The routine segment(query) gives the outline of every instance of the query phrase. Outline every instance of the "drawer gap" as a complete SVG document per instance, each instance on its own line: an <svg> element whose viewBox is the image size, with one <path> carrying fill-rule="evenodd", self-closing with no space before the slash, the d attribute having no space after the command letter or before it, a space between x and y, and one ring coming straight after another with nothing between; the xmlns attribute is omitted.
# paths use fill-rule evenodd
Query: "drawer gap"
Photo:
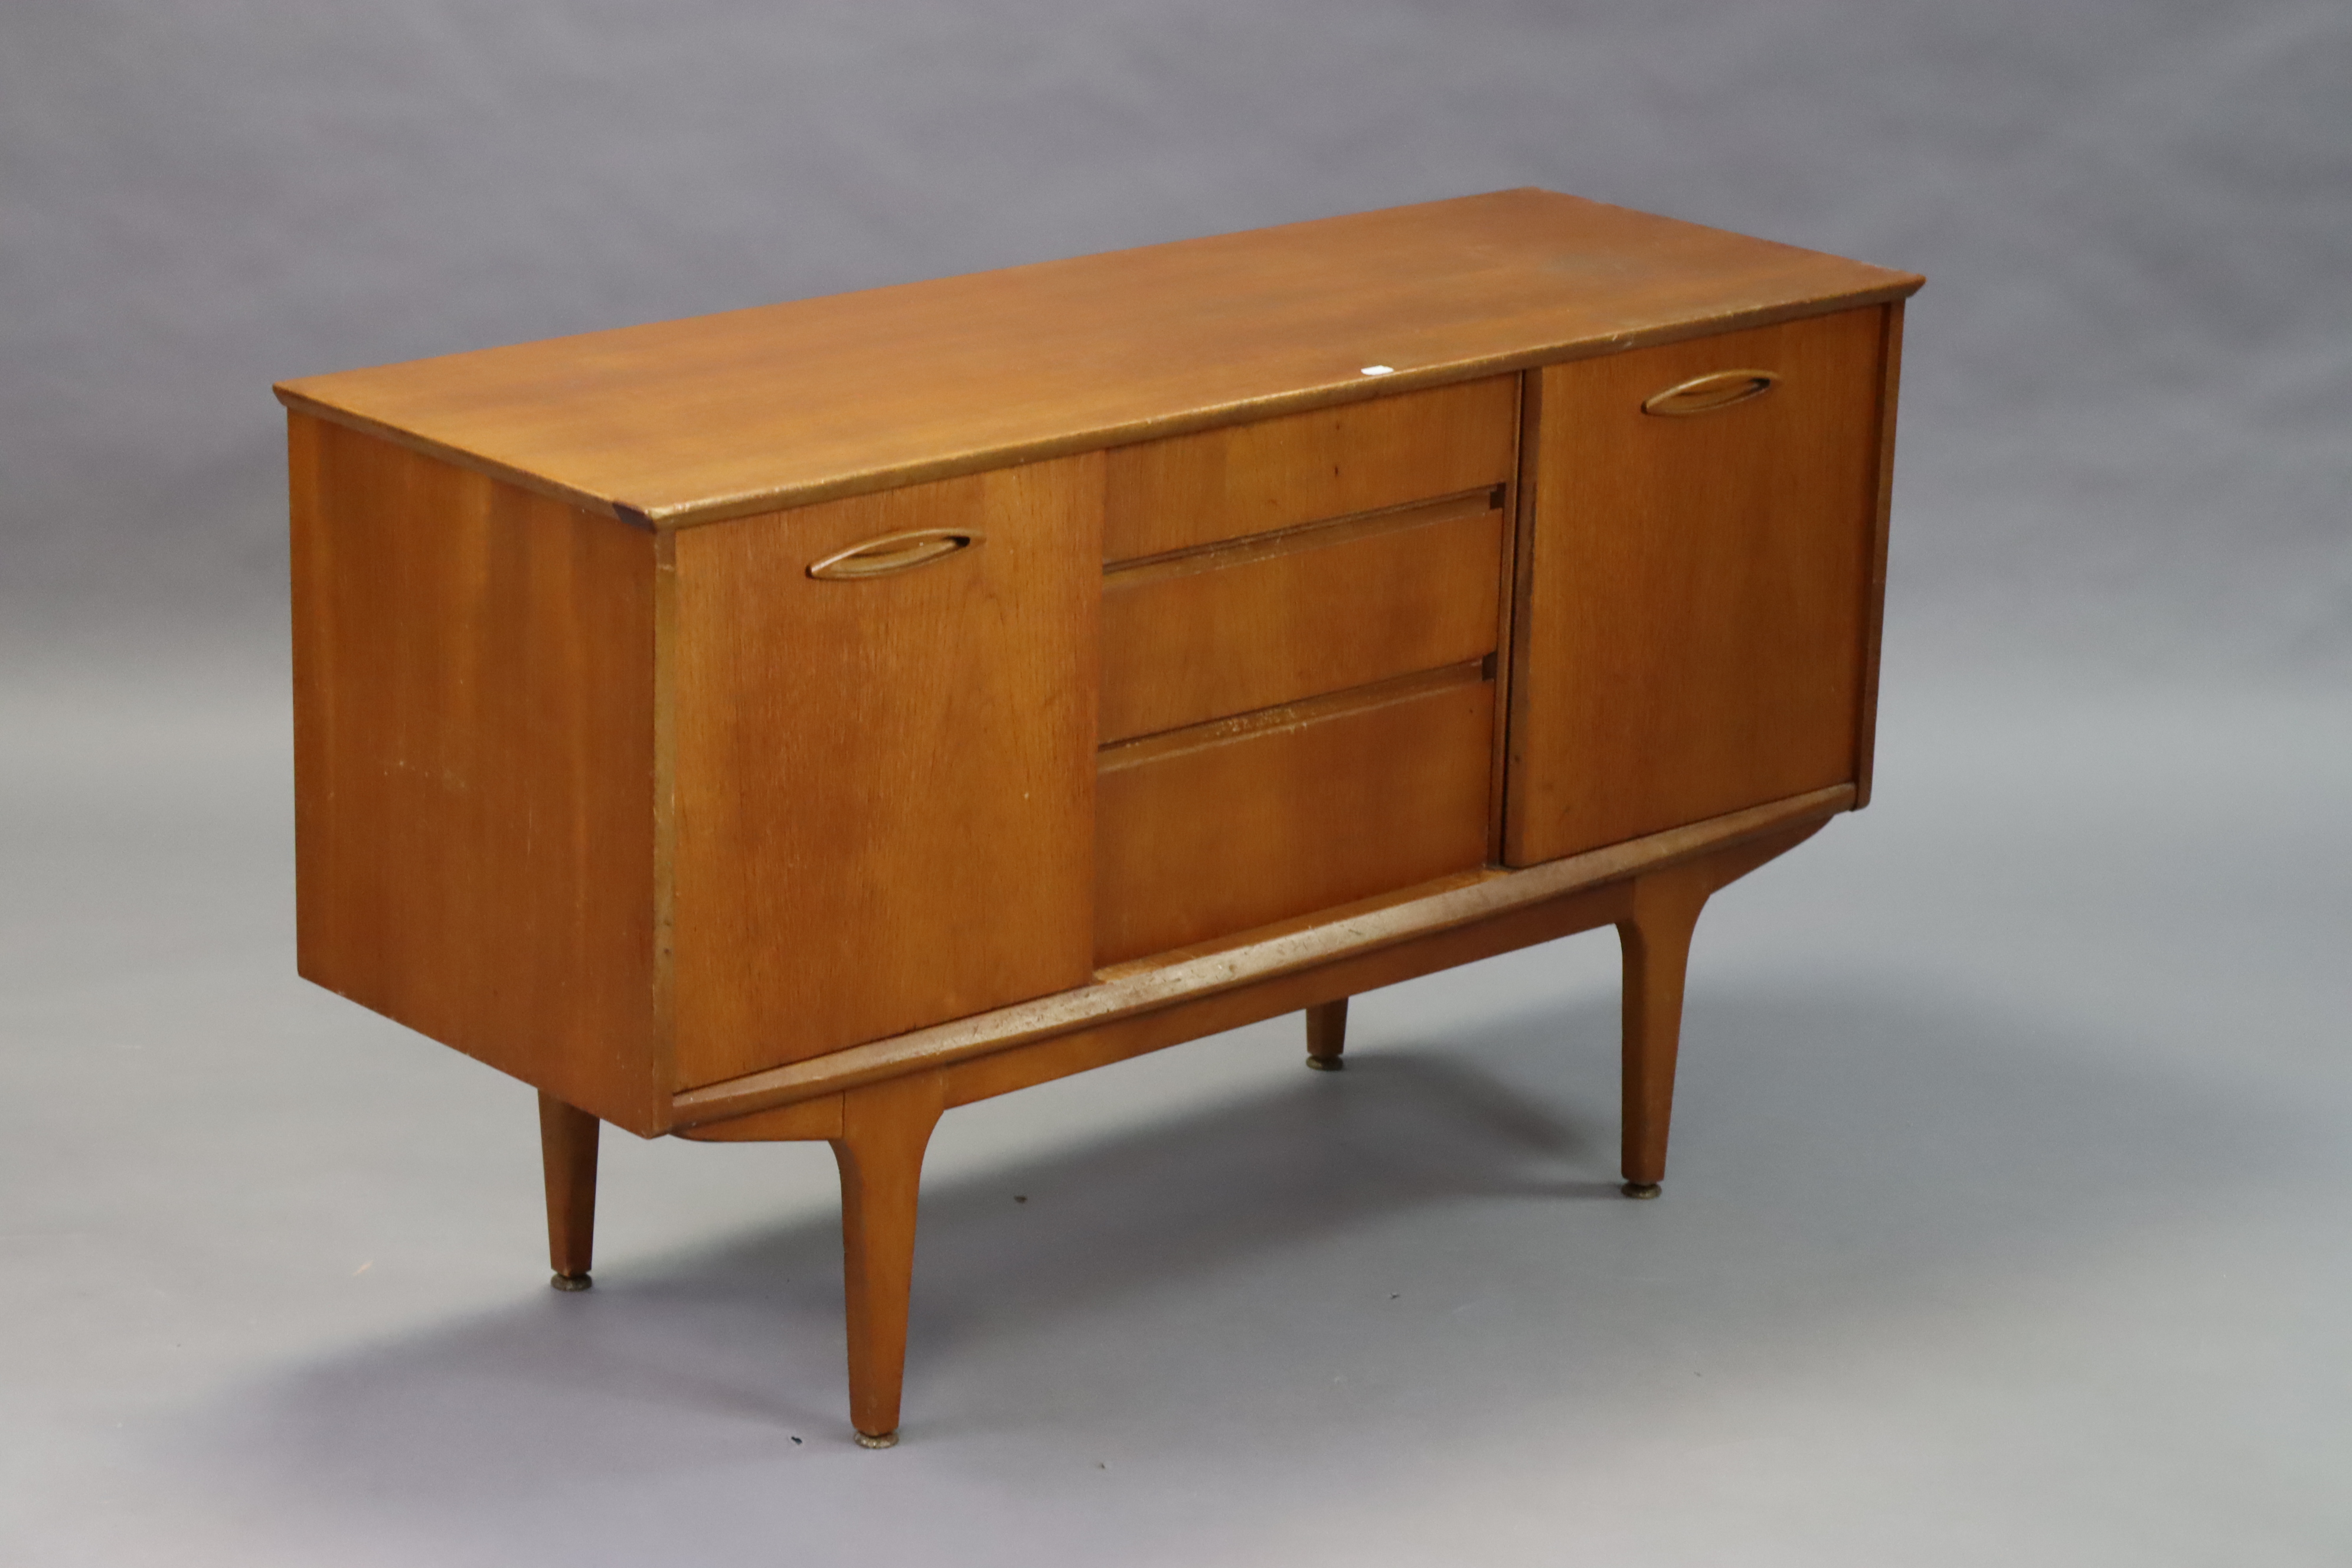
<svg viewBox="0 0 2352 1568"><path fill-rule="evenodd" d="M1106 587L1129 587L1189 574L1239 565L1302 550L1325 547L1374 535L1449 521L1498 509L1504 504L1506 486L1499 484L1435 499L1332 518L1235 539L1219 541L1106 564Z"/></svg>
<svg viewBox="0 0 2352 1568"><path fill-rule="evenodd" d="M1097 767L1104 773L1119 771L1271 731L1295 728L1413 700L1456 686L1475 685L1492 678L1493 655L1480 658L1394 678L1346 690L1127 740L1099 748Z"/></svg>

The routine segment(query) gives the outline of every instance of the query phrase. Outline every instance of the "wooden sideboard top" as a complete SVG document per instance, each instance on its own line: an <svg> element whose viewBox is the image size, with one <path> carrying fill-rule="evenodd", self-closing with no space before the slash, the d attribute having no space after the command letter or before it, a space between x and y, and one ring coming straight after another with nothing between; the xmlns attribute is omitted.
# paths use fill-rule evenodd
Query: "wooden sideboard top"
<svg viewBox="0 0 2352 1568"><path fill-rule="evenodd" d="M1541 190L1521 189L289 381L276 389L282 402L607 515L659 529L717 521L1023 461L1907 296L1921 284L1916 276Z"/></svg>

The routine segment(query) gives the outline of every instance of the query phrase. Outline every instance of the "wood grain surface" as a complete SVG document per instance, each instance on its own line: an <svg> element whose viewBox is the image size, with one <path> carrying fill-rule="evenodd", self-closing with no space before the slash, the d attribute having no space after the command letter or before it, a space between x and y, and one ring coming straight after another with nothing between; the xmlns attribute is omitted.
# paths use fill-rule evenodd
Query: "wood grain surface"
<svg viewBox="0 0 2352 1568"><path fill-rule="evenodd" d="M295 416L290 422L298 964L303 976L556 1095L566 1104L643 1133L666 1126L670 1079L653 1029L653 535L332 424Z"/></svg>
<svg viewBox="0 0 2352 1568"><path fill-rule="evenodd" d="M1121 444L1907 295L1915 276L1540 190L1515 190L1019 268L295 380L278 388L288 406L368 428L582 506L667 526L751 514L1046 456Z"/></svg>
<svg viewBox="0 0 2352 1568"><path fill-rule="evenodd" d="M1107 574L1104 579L1101 730L1107 743L1482 658L1496 647L1496 591L1500 568L1503 517L1493 492L1482 490L1453 500L1223 545Z"/></svg>
<svg viewBox="0 0 2352 1568"><path fill-rule="evenodd" d="M678 1094L673 1107L677 1125L688 1128L763 1111L924 1068L958 1064L1239 993L1264 994L1266 1009L1160 1038L1166 1045L1508 950L1448 945L1456 933L1476 931L1576 894L1620 886L1642 872L1764 841L1773 835L1814 825L1851 806L1853 788L1842 785L1517 871L1483 867L1189 950L1177 950L1106 969L1087 986ZM1406 950L1428 955L1425 968L1382 969L1388 954ZM1327 972L1339 976L1328 985L1293 984Z"/></svg>
<svg viewBox="0 0 2352 1568"><path fill-rule="evenodd" d="M1637 877L1554 889L1524 900L1496 896L1552 877L1561 862L1533 873L1493 873L1392 906L1391 914L1428 909L1433 901L1486 900L1473 919L1435 923L1397 942L1323 948L1311 962L1255 975L1231 989L1200 985L1171 989L1161 1006L1066 1018L1064 1031L944 1061L949 1106L968 1104L1297 1010L1307 1014L1309 1051L1342 1052L1349 1000L1351 995L1636 917ZM694 1123L677 1135L716 1141L807 1140L838 1136L843 1094L832 1093L730 1119ZM1669 860L1668 868L1696 868L1711 892L1768 863L1820 830L1828 818L1816 815L1761 835L1730 838L1696 857ZM1662 1106L1647 1099L1657 1080L1653 1073L1626 1079L1628 1128L1639 1123L1641 1140L1659 1139L1660 1159L1671 1098ZM1654 1011L1633 1017L1629 1040L1651 1041ZM1120 982L1129 984L1151 971L1139 965ZM1327 939L1331 926L1300 929Z"/></svg>
<svg viewBox="0 0 2352 1568"><path fill-rule="evenodd" d="M943 1110L1291 1010L1306 1009L1310 1061L1339 1068L1350 995L1603 923L1624 941L1624 1160L1635 1196L1663 1175L1689 939L1708 894L1869 796L1901 310L1914 276L1540 191L1519 190L299 380L277 389L290 412L299 960L304 974L538 1087L551 1263L562 1286L587 1282L600 1122L716 1142L826 1139L840 1164L852 1417L869 1447L896 1441L923 1154Z"/></svg>
<svg viewBox="0 0 2352 1568"><path fill-rule="evenodd" d="M1688 958L1696 922L1715 885L1706 861L1687 863L1635 879L1629 908L1618 923L1622 982L1621 1010L1621 1173L1627 1183L1654 1189L1663 1182L1670 1128Z"/></svg>
<svg viewBox="0 0 2352 1568"><path fill-rule="evenodd" d="M597 1119L541 1090L538 1098L551 1270L560 1282L584 1281L591 1274L596 1200L596 1182L601 1124Z"/></svg>
<svg viewBox="0 0 2352 1568"><path fill-rule="evenodd" d="M1549 368L1541 373L1530 543L1511 733L1504 858L1528 865L1854 779L1864 676L1867 587L1876 535L1883 310L1873 308ZM1688 418L1643 414L1642 402L1660 390L1711 371L1755 365L1780 376L1769 395Z"/></svg>
<svg viewBox="0 0 2352 1568"><path fill-rule="evenodd" d="M1864 670L1860 694L1856 749L1856 811L1868 805L1872 794L1892 501L1905 306L1899 301L1886 306L1882 360L1882 394L1877 429L1878 455L1874 531L1864 594L1863 645Z"/></svg>
<svg viewBox="0 0 2352 1568"><path fill-rule="evenodd" d="M1097 963L1103 965L1210 939L1484 863L1494 690L1475 664L1106 749L1097 794Z"/></svg>
<svg viewBox="0 0 2352 1568"><path fill-rule="evenodd" d="M964 1037L962 1048L915 1057L887 1071L860 1063L811 1063L792 1071L805 1074L836 1065L879 1082L918 1062L945 1068L949 1106L967 1104L1289 1012L1307 1013L1309 1048L1342 1049L1349 996L1634 917L1638 877L1611 876L1595 882L1564 876L1573 860L1527 872L1493 871L1440 880L1379 903L1331 911L1322 920L1274 927L1246 948L1130 964L1084 994L1024 1006L1023 1016L1054 1017L1053 1026L1030 1034L1007 1027L998 1043L982 1047L971 1027L930 1032L934 1037ZM1699 866L1710 893L1768 863L1818 832L1851 795L1844 791L1770 812L1744 814L1739 827L1664 836L1679 847L1644 861L1669 868ZM688 1118L719 1114L726 1120L689 1121L677 1136L709 1141L791 1141L838 1137L844 1095L836 1091L736 1116L725 1108L755 1093L749 1086L726 1086L681 1099ZM1172 971L1192 983L1157 984L1149 1005L1122 1005L1112 998L1164 978ZM1629 864L1622 847L1580 859ZM1787 825L1757 834L1748 829L1766 817ZM1651 1037L1646 1016L1633 1020L1636 1038ZM1285 954L1262 967L1254 961L1272 948ZM897 1049L894 1044L859 1048L877 1055ZM1368 940L1376 915L1383 940Z"/></svg>
<svg viewBox="0 0 2352 1568"><path fill-rule="evenodd" d="M1826 817L1792 824L1633 879L1627 911L1619 918L1622 982L1621 1011L1621 1172L1628 1183L1654 1187L1663 1182L1672 1115L1687 963L1695 928L1707 898L1820 832Z"/></svg>
<svg viewBox="0 0 2352 1568"><path fill-rule="evenodd" d="M1411 392L1112 449L1106 458L1106 559L1117 563L1501 485L1511 478L1516 462L1517 377L1506 375L1422 392Z"/></svg>
<svg viewBox="0 0 2352 1568"><path fill-rule="evenodd" d="M1090 455L948 480L685 533L676 538L674 1009L677 1086L704 1084L1084 983L1093 965L1092 870L1101 458ZM976 546L893 575L838 583L810 579L810 564L865 541L922 529L961 529L983 537Z"/></svg>
<svg viewBox="0 0 2352 1568"><path fill-rule="evenodd" d="M835 1094L801 1101L733 1120L679 1128L673 1135L686 1140L707 1142L827 1141L841 1136L844 1125L844 1095Z"/></svg>
<svg viewBox="0 0 2352 1568"><path fill-rule="evenodd" d="M925 1071L859 1089L842 1097L843 1131L831 1140L841 1183L848 1382L853 1426L868 1447L889 1447L898 1427L922 1164L928 1142L946 1103L944 1074Z"/></svg>

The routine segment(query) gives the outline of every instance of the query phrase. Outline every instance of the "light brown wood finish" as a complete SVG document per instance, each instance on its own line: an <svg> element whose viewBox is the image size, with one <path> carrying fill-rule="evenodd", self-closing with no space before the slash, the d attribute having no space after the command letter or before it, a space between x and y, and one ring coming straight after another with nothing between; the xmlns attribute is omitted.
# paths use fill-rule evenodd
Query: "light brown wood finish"
<svg viewBox="0 0 2352 1568"><path fill-rule="evenodd" d="M1712 889L1706 863L1696 862L1635 879L1628 916L1618 922L1622 952L1622 1168L1629 1196L1653 1196L1663 1179L1677 1059L1680 1025L1689 949L1697 919Z"/></svg>
<svg viewBox="0 0 2352 1568"><path fill-rule="evenodd" d="M1873 308L1544 370L1521 666L1515 695L1505 841L1506 863L1523 866L1854 778L1866 584L1874 526L1883 312ZM1781 378L1768 395L1687 418L1643 414L1645 397L1725 366L1761 366Z"/></svg>
<svg viewBox="0 0 2352 1568"><path fill-rule="evenodd" d="M652 982L654 1014L654 1058L666 1083L675 1089L679 1063L676 1048L677 992L677 875L678 861L677 717L679 629L676 532L661 532L654 540L653 758L654 830L651 877L654 935Z"/></svg>
<svg viewBox="0 0 2352 1568"><path fill-rule="evenodd" d="M1337 1067L1352 994L1578 931L1615 924L1626 947L1626 1173L1662 1174L1689 939L1707 894L1868 794L1900 305L1918 279L1541 192L1519 191L290 384L302 972L539 1087L553 1267L586 1279L599 1121L712 1141L826 1139L841 1162L853 1414L866 1441L896 1433L921 1162L940 1110L1277 1014L1307 1009L1310 1058Z"/></svg>
<svg viewBox="0 0 2352 1568"><path fill-rule="evenodd" d="M1026 460L1270 416L1908 295L1917 277L1546 191L1515 190L1103 255L292 381L278 388L288 406L358 425L579 504L669 526L740 516Z"/></svg>
<svg viewBox="0 0 2352 1568"><path fill-rule="evenodd" d="M592 1268L600 1121L542 1090L538 1097L551 1266L554 1284L562 1289L586 1289Z"/></svg>
<svg viewBox="0 0 2352 1568"><path fill-rule="evenodd" d="M844 1122L844 1095L837 1093L795 1102L736 1119L674 1129L673 1136L698 1142L828 1141L842 1136Z"/></svg>
<svg viewBox="0 0 2352 1568"><path fill-rule="evenodd" d="M1885 307L1882 353L1875 510L1864 601L1862 647L1863 670L1855 762L1856 811L1869 805L1874 774L1874 747L1891 513L1904 314L1904 305L1899 300Z"/></svg>
<svg viewBox="0 0 2352 1568"><path fill-rule="evenodd" d="M1614 883L1500 910L1476 920L1389 944L1344 952L1231 989L1193 991L1159 1007L1088 1024L1046 1038L952 1063L946 1068L950 1106L963 1105L1182 1043L1561 937L1612 924L1630 908L1631 885Z"/></svg>
<svg viewBox="0 0 2352 1568"><path fill-rule="evenodd" d="M1145 1049L1214 1032L1616 921L1618 903L1581 924L1551 925L1530 912L1559 909L1571 895L1610 900L1630 895L1630 878L1695 858L1728 853L1776 834L1814 825L1851 806L1851 786L1840 786L1516 872L1482 868L1191 950L1179 950L1106 969L1087 986L677 1095L673 1106L680 1128L712 1124L931 1068L964 1068L979 1058L1055 1045L1058 1039L1193 1007L1187 1027ZM1490 932L1523 918L1536 921L1520 940L1490 946ZM1223 1010L1238 997L1265 1011Z"/></svg>
<svg viewBox="0 0 2352 1568"><path fill-rule="evenodd" d="M1516 377L1499 376L1429 391L1394 393L1359 402L1113 449L1107 459L1106 559L1118 563L1493 487L1511 479L1516 462Z"/></svg>
<svg viewBox="0 0 2352 1568"><path fill-rule="evenodd" d="M1105 574L1101 739L1111 742L1482 658L1495 648L1494 595L1499 572L1502 517L1489 490L1443 502L1243 542Z"/></svg>
<svg viewBox="0 0 2352 1568"><path fill-rule="evenodd" d="M921 1165L929 1137L946 1103L944 1078L934 1070L859 1089L843 1097L843 1131L831 1141L841 1179L851 1414L860 1441L870 1447L894 1444L899 1417Z"/></svg>
<svg viewBox="0 0 2352 1568"><path fill-rule="evenodd" d="M1305 1010L1307 1058L1310 1066L1326 1070L1339 1070L1343 1063L1349 998L1342 997L1334 1001L1311 1005Z"/></svg>
<svg viewBox="0 0 2352 1568"><path fill-rule="evenodd" d="M1342 1059L1348 994L1612 922L1625 934L1627 974L1625 1167L1629 1183L1648 1182L1650 1196L1661 1180L1674 1067L1674 1036L1691 927L1706 895L1817 832L1822 817L1731 840L1653 873L1491 911L1483 919L1217 994L1193 994L1173 1005L996 1053L881 1079L845 1092L690 1131L683 1135L719 1139L829 1139L842 1178L845 1297L852 1420L863 1446L895 1445L899 1423L921 1165L930 1136L942 1111L1304 1005L1310 1062L1337 1068Z"/></svg>
<svg viewBox="0 0 2352 1568"><path fill-rule="evenodd" d="M341 427L299 416L289 421L299 970L303 976L617 1124L648 1134L666 1127L670 1083L653 1022L653 535Z"/></svg>
<svg viewBox="0 0 2352 1568"><path fill-rule="evenodd" d="M859 1051L867 1060L835 1062L841 1082L887 1082L917 1063L944 1072L951 1109L1288 1013L1337 1005L1362 993L1633 918L1635 878L1621 876L1581 885L1559 874L1570 862L1556 862L1537 870L1454 879L1402 902L1331 912L1328 921L1288 922L1243 947L1129 966L1090 992L1006 1011L987 1033L969 1023L920 1041L878 1042ZM1818 831L1843 799L1803 816L1780 812L1770 831L1753 831L1762 814L1746 814L1739 835L1685 838L1677 854L1653 862L1663 869L1704 863L1710 892L1776 858ZM830 1137L822 1116L835 1114L844 1096L835 1093L680 1130L678 1136L751 1140ZM725 1114L728 1102L712 1096L690 1110L695 1116ZM735 1097L744 1104L781 1091L772 1087ZM1353 942L1334 942L1334 925L1357 933ZM804 1123L789 1118L808 1106L819 1118Z"/></svg>
<svg viewBox="0 0 2352 1568"><path fill-rule="evenodd" d="M1826 818L1788 826L1632 879L1627 910L1617 921L1622 959L1622 1167L1629 1196L1655 1197L1664 1173L1689 951L1697 919L1711 894L1790 850L1820 830Z"/></svg>
<svg viewBox="0 0 2352 1568"><path fill-rule="evenodd" d="M1479 865L1486 859L1493 687L1476 664L1105 749L1096 800L1097 963L1108 964L1226 934Z"/></svg>
<svg viewBox="0 0 2352 1568"><path fill-rule="evenodd" d="M1085 983L1093 966L1092 839L1101 458L1088 456L950 480L679 535L677 546L675 1001L677 1088L709 1083ZM893 575L847 582L811 580L808 566L861 541L930 527L984 534L982 544Z"/></svg>
<svg viewBox="0 0 2352 1568"><path fill-rule="evenodd" d="M1518 432L1514 481L1507 492L1503 572L1496 586L1496 654L1495 660L1498 721L1494 726L1490 785L1488 859L1497 865L1506 863L1506 827L1509 818L1511 716L1518 710L1518 674L1526 656L1523 604L1531 552L1533 471L1539 437L1540 375L1530 373L1517 377L1518 394L1515 413Z"/></svg>

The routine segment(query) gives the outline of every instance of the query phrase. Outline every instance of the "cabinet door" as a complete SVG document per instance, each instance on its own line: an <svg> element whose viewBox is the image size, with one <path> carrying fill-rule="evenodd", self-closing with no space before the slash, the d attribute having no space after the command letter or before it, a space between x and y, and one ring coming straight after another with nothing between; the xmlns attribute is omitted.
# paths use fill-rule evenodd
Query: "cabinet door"
<svg viewBox="0 0 2352 1568"><path fill-rule="evenodd" d="M1512 866L1539 862L1856 778L1878 504L1879 424L1886 311L1872 308L1544 368L1535 391L1532 512L1517 623L1504 856Z"/></svg>
<svg viewBox="0 0 2352 1568"><path fill-rule="evenodd" d="M1096 453L682 531L675 538L675 608L668 668L675 730L672 1016L677 1084L690 1088L1086 983L1093 966L1092 841L1102 460ZM887 542L844 570L824 563L875 541ZM973 542L925 561L922 552L958 539Z"/></svg>

